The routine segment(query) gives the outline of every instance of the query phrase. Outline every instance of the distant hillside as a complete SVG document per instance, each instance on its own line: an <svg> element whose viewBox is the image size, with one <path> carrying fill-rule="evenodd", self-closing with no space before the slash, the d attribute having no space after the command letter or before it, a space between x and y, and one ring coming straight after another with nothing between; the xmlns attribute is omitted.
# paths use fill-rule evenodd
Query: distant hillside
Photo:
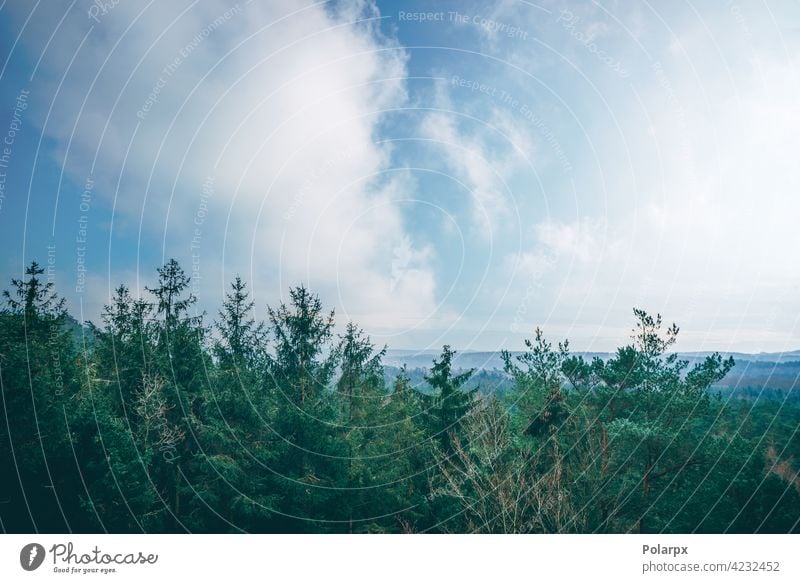
<svg viewBox="0 0 800 583"><path fill-rule="evenodd" d="M90 327L82 325L73 317L68 314L64 323L64 329L70 333L77 347L83 347L85 342L87 347L91 347L94 343L95 337Z"/></svg>
<svg viewBox="0 0 800 583"><path fill-rule="evenodd" d="M736 364L729 374L714 387L724 394L749 399L763 398L800 400L800 350L791 352L750 354L744 353L727 353L722 356L733 356ZM457 352L454 361L455 368L461 370L473 368L477 371L471 386L480 386L482 392L504 391L511 386L511 382L503 371L503 362L499 352ZM434 350L413 351L409 350L388 350L384 360L387 380L393 379L404 364L413 384L426 391L423 376L439 353ZM688 352L679 354L680 358L688 360L691 367L713 352ZM598 357L604 360L611 357L612 353L588 352L576 352L588 360ZM522 354L513 351L512 355Z"/></svg>
<svg viewBox="0 0 800 583"><path fill-rule="evenodd" d="M439 350L424 350L418 351L389 349L384 360L385 364L392 366L401 366L405 364L410 368L426 368L430 366L433 359L438 356ZM500 352L462 351L457 353L454 359L454 363L458 368L494 369L502 370L503 366ZM750 363L767 364L800 362L800 349L791 352L750 354L736 352L722 353L723 357L732 356L737 363ZM685 359L692 363L696 362L713 353L709 351L679 353L680 358ZM603 352L575 352L574 355L580 355L589 360L598 357L605 360L611 357L613 353ZM512 351L512 356L522 353Z"/></svg>

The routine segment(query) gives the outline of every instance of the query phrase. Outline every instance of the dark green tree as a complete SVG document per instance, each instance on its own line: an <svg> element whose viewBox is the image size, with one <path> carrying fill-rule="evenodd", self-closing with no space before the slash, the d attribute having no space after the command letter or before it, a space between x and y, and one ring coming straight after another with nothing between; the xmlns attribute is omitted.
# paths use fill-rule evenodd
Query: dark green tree
<svg viewBox="0 0 800 583"><path fill-rule="evenodd" d="M237 275L231 285L231 291L227 294L215 326L219 337L214 344L214 353L221 367L232 370L245 368L255 370L263 367L265 363L266 335L266 330L263 322L256 322L253 315L254 302L250 299L246 283Z"/></svg>
<svg viewBox="0 0 800 583"><path fill-rule="evenodd" d="M277 463L280 494L284 501L282 512L285 518L277 528L288 531L339 530L346 521L334 507L333 501L339 496L338 490L346 476L347 447L339 437L337 406L333 388L333 379L339 359L333 339L334 314L323 312L321 300L301 286L290 290L290 303L268 309L272 349L267 365L267 385L276 403L275 431L283 442Z"/></svg>
<svg viewBox="0 0 800 583"><path fill-rule="evenodd" d="M674 324L663 331L661 315L654 316L635 308L636 324L631 345L619 349L615 356L597 368L602 383L595 392L598 403L598 421L607 431L614 455L612 460L614 481L606 486L606 493L611 493L619 502L609 516L608 521L621 521L611 530L659 531L674 510L674 497L667 494L690 486L691 469L706 466L714 462L708 454L709 437L708 432L710 408L709 389L713 383L723 378L734 364L731 358L724 360L716 353L688 370L688 361L679 359L676 353L667 351L674 345L679 329Z"/></svg>
<svg viewBox="0 0 800 583"><path fill-rule="evenodd" d="M380 504L381 488L381 459L374 457L372 446L379 435L380 412L387 396L384 385L382 360L387 348L377 351L367 335L355 324L350 322L341 336L337 349L339 361L339 377L336 383L336 393L343 434L343 440L347 447L347 472L342 491L343 497L342 509L347 521L347 531L351 533L370 529L371 512Z"/></svg>
<svg viewBox="0 0 800 583"><path fill-rule="evenodd" d="M34 261L25 270L25 279L12 279L11 289L3 292L6 306L0 312L0 388L2 392L2 420L0 436L0 521L5 532L59 532L97 528L94 517L83 512L77 494L82 488L80 472L74 460L70 421L73 417L75 397L80 392L80 371L79 356L67 326L68 316L65 309L65 300L57 295L53 281L43 279L44 270Z"/></svg>
<svg viewBox="0 0 800 583"><path fill-rule="evenodd" d="M273 469L280 444L273 427L276 414L275 401L266 390L265 381L266 352L264 324L255 320L253 313L254 303L250 298L244 283L238 275L232 283L215 324L216 336L213 347L216 363L211 382L202 400L202 405L196 420L196 433L200 446L196 455L194 488L204 503L214 509L214 516L207 516L202 528L214 531L238 531L256 532L268 530L273 511L279 503Z"/></svg>
<svg viewBox="0 0 800 583"><path fill-rule="evenodd" d="M530 495L538 500L538 508L533 518L522 522L522 526L536 532L581 532L588 523L586 508L581 508L578 501L587 493L592 494L598 485L596 481L596 468L599 458L593 433L586 418L585 401L577 391L571 390L564 371L575 367L575 359L569 355L569 345L566 340L555 348L544 337L543 331L537 327L533 340L525 339L526 351L513 357L507 352L503 353L505 369L515 380L515 387L503 400L509 413L509 428L513 432L509 442L518 464L508 479L529 485Z"/></svg>
<svg viewBox="0 0 800 583"><path fill-rule="evenodd" d="M153 370L143 381L140 399L152 400L163 414L163 436L159 437L158 448L162 453L149 472L165 505L156 517L164 523L159 528L169 531L193 529L199 517L210 511L193 483L197 465L202 464L204 455L195 432L208 390L212 363L205 346L206 332L202 314L191 314L190 310L196 303L196 297L189 291L191 281L175 259L171 259L158 270L158 286L145 289L154 296L154 322L156 339Z"/></svg>
<svg viewBox="0 0 800 583"><path fill-rule="evenodd" d="M474 368L455 375L452 369L452 360L456 353L446 344L439 359L434 359L432 368L424 378L434 391L428 400L429 431L431 436L437 440L442 450L446 455L453 452L453 437L458 437L465 417L472 411L476 404L477 387L467 390L463 388L474 372Z"/></svg>
<svg viewBox="0 0 800 583"><path fill-rule="evenodd" d="M292 288L288 302L268 311L268 323L258 322L246 284L236 277L212 328L205 327L187 276L174 259L160 268L149 299L137 298L123 285L115 290L98 326L75 323L54 286L55 273L32 263L3 295L0 322L0 529L6 532L673 532L797 532L800 528L800 431L800 402L792 394L794 364L766 365L764 386L739 386L737 371L723 384L734 362L717 354L691 361L674 353L679 328L637 309L632 341L609 357L588 360L569 353L567 342L553 346L539 329L522 354L503 353L504 371L482 371L480 399L473 370L458 371L448 345L429 371L400 369L388 391L386 379L396 372L383 366L386 349L378 349L354 322L335 336L333 316L306 287Z"/></svg>
<svg viewBox="0 0 800 583"><path fill-rule="evenodd" d="M374 502L374 515L385 517L381 520L372 522L371 529L381 532L421 532L436 522L431 515L431 474L435 467L434 448L427 435L428 431L424 396L413 387L404 366L395 378L392 391L380 411L376 438L367 444L366 454L377 456L378 467L376 474L381 485L380 498Z"/></svg>

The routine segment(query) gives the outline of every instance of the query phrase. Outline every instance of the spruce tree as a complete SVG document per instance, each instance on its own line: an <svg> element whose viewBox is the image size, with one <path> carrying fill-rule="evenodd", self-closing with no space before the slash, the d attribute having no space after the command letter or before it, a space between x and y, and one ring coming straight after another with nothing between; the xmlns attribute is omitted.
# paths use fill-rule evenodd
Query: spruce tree
<svg viewBox="0 0 800 583"><path fill-rule="evenodd" d="M448 454L453 452L453 438L458 438L464 417L468 415L476 405L476 399L477 387L469 390L463 388L473 374L475 369L470 369L459 374L454 374L452 370L452 360L456 353L449 345L445 345L439 360L434 359L432 368L424 378L434 392L428 400L429 405L428 414L430 421L429 429L430 433L439 443L443 451Z"/></svg>
<svg viewBox="0 0 800 583"><path fill-rule="evenodd" d="M332 384L338 361L338 352L333 342L334 314L324 312L319 298L304 287L290 289L290 303L268 309L272 345L267 366L267 384L276 404L275 431L283 443L278 459L276 472L284 502L282 509L285 518L279 528L289 531L338 530L345 521L332 503L337 498L337 490L346 476L347 448L339 437L337 409Z"/></svg>
<svg viewBox="0 0 800 583"><path fill-rule="evenodd" d="M66 301L56 293L54 281L43 280L44 270L34 261L25 270L25 279L12 279L12 289L4 291L5 305L0 313L0 388L2 392L2 419L7 420L0 424L0 490L2 529L8 532L60 532L85 529L94 524L92 517L82 512L76 494L81 486L80 476L74 460L70 422L74 417L75 396L80 392L80 372L77 352L67 327Z"/></svg>
<svg viewBox="0 0 800 583"><path fill-rule="evenodd" d="M197 421L202 458L198 464L197 489L204 502L213 508L219 516L206 518L205 527L213 530L258 532L268 530L273 511L278 503L273 470L279 446L273 427L275 420L275 403L265 388L265 356L266 352L264 324L255 320L253 302L242 279L237 276L232 283L214 326L217 334L213 349L217 364Z"/></svg>
<svg viewBox="0 0 800 583"><path fill-rule="evenodd" d="M343 485L344 517L347 522L347 531L351 533L361 530L365 524L365 519L370 518L368 512L376 506L376 500L381 494L379 486L379 461L368 455L368 448L378 436L379 413L386 395L384 387L382 359L386 351L386 347L378 351L359 327L350 321L339 341L338 352L340 363L340 375L335 387L339 406L343 440L347 447L347 474Z"/></svg>

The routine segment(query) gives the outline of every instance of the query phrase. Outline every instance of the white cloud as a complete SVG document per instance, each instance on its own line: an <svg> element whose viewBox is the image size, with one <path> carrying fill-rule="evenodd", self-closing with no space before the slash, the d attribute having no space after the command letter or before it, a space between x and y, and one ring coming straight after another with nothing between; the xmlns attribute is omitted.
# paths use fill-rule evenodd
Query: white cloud
<svg viewBox="0 0 800 583"><path fill-rule="evenodd" d="M517 119L508 110L491 103L487 108L475 108L473 103L461 101L467 93L462 89L452 89L448 83L439 82L435 86L435 93L432 100L436 110L425 115L419 129L420 137L431 141L436 152L455 182L468 190L471 226L477 234L487 240L501 236L501 221L511 218L517 203L510 184L516 173L522 168L532 169L538 151L530 134L522 129Z"/></svg>
<svg viewBox="0 0 800 583"><path fill-rule="evenodd" d="M616 24L602 36L603 48L625 60L633 74L630 82L598 84L599 95L572 94L569 87L559 87L567 103L578 103L586 133L581 137L598 152L598 159L575 157L575 200L564 197L552 212L553 222L538 225L536 246L508 256L504 265L547 276L538 292L534 319L544 314L559 320L619 325L634 305L662 313L686 329L682 349L744 347L748 350L778 350L796 346L800 340L798 283L800 268L792 258L798 243L796 217L800 216L800 170L796 162L796 143L800 128L800 72L794 59L799 38L782 15L775 21L750 11L745 22L737 22L732 10L701 7L698 13L671 8L660 11L663 21L648 15L640 46L630 42ZM563 218L577 213L600 217L607 227L591 236ZM576 67L591 78L597 70L590 54L574 54ZM553 29L544 39L561 49L564 39ZM511 51L524 52L517 44L509 43ZM566 254L553 262L558 247Z"/></svg>
<svg viewBox="0 0 800 583"><path fill-rule="evenodd" d="M539 224L535 228L537 241L549 248L552 253L567 260L576 260L582 262L588 262L599 259L603 251L603 242L606 226L603 220L587 218L568 223L563 223L549 220Z"/></svg>
<svg viewBox="0 0 800 583"><path fill-rule="evenodd" d="M619 259L619 241L611 240L605 219L584 217L570 222L561 222L550 219L544 220L533 227L534 244L528 249L510 253L505 256L502 263L505 274L511 277L521 276L521 281L539 281L552 272L561 270L566 271L596 267L596 263L616 261Z"/></svg>
<svg viewBox="0 0 800 583"><path fill-rule="evenodd" d="M532 38L509 38L475 27L464 47L496 58L421 52L419 68L449 79L455 72L507 91L543 120L544 128L485 94L438 85L434 97L417 105L440 108L407 133L438 142L430 166L444 167L470 191L467 221L442 222L449 229L462 228L476 250L489 249L506 259L492 262L482 305L469 304L470 318L509 318L531 279L545 279L526 317L548 314L561 322L622 327L634 305L661 311L689 329L708 330L709 343L738 338L766 324L774 329L758 338L798 338L797 247L800 177L795 152L800 123L797 37L781 10L775 20L744 9L738 20L731 7L661 8L659 13L618 3L569 6L579 20L574 31L558 21L560 5L549 1L550 13L510 0L488 9L477 3L461 10L521 26ZM23 37L32 62L43 56L32 87L30 115L57 146L56 157L77 184L83 184L95 159L96 196L115 202L114 236L135 239L141 222L146 245L189 260L195 219L206 204L199 251L210 304L215 304L235 271L252 281L261 302L272 301L302 280L349 316L381 331L450 325L459 318L441 306L434 265L449 261L435 245L451 232L416 240L401 210L409 191L409 176L390 171L392 151L375 141L386 109L407 104L405 79L408 54L379 33L375 22L352 22L377 15L368 2L342 2L334 10L293 0L241 5L242 14L218 21L231 5L218 1L160 3L149 7L122 1L96 23L86 18L87 0L65 19L46 51L42 52L63 12L38 8ZM631 72L624 80L572 32L580 32ZM65 191L58 210L68 214L78 203ZM213 176L214 196L204 203L201 188ZM13 2L20 24L30 8ZM530 236L519 250L517 224ZM562 152L569 165L547 163ZM94 242L90 254L106 253L108 248ZM478 275L458 285L478 287Z"/></svg>
<svg viewBox="0 0 800 583"><path fill-rule="evenodd" d="M467 133L457 126L454 115L438 112L427 115L421 129L421 133L426 139L433 140L444 157L454 181L468 189L471 202L472 221L477 226L477 231L485 237L489 238L495 225L495 218L507 211L506 195L503 191L504 186L500 167L496 167L488 149L479 137Z"/></svg>
<svg viewBox="0 0 800 583"><path fill-rule="evenodd" d="M181 2L145 7L121 2L95 23L81 10L70 13L41 62L38 118L47 136L58 143L57 158L74 181L82 183L93 167L97 195L116 205L115 234L137 232L141 220L147 246L163 240L165 256L178 256L190 272L192 253L199 255L208 303L213 306L236 271L247 277L262 300L273 302L291 286L303 281L344 312L374 322L391 313L395 322L423 318L436 312L436 281L427 263L431 254L419 253L401 280L392 279L392 250L409 239L397 200L403 177L385 178L390 152L374 140L383 109L405 103L406 53L391 39L381 36L376 23L377 9L369 2L344 3L336 9L292 0L265 3ZM43 13L33 19L30 52L37 55L55 25L54 16ZM203 182L213 183L213 196L203 196ZM44 112L50 101L54 111L45 124ZM78 44L93 25L79 53ZM89 252L105 253L99 245Z"/></svg>

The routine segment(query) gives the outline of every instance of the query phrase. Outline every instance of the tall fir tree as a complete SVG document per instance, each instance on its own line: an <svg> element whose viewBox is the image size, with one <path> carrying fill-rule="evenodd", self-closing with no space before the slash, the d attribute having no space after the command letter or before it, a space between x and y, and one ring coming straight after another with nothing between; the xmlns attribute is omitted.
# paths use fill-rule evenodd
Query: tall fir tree
<svg viewBox="0 0 800 583"><path fill-rule="evenodd" d="M353 533L369 528L370 512L376 505L376 497L380 497L380 462L368 453L370 445L377 437L380 413L386 394L384 386L382 360L387 348L377 351L371 341L358 326L350 322L340 340L338 347L340 374L335 386L344 440L347 447L347 472L342 491L344 517L347 522L347 532Z"/></svg>
<svg viewBox="0 0 800 583"><path fill-rule="evenodd" d="M428 401L429 430L432 437L437 440L444 453L448 454L453 452L453 439L459 437L463 419L472 411L476 404L477 387L464 391L464 386L474 374L474 368L457 374L453 373L453 358L456 352L451 349L449 345L445 345L441 355L438 360L434 359L432 368L424 378L430 386L433 392Z"/></svg>
<svg viewBox="0 0 800 583"><path fill-rule="evenodd" d="M347 447L339 438L337 409L332 384L339 358L338 351L333 343L334 314L324 312L319 298L304 287L290 289L290 304L283 303L277 308L268 308L270 331L272 338L271 354L267 364L267 384L276 402L275 432L283 442L278 460L280 493L284 501L282 512L284 519L279 528L289 531L338 530L347 522L340 516L330 517L337 491L346 476Z"/></svg>
<svg viewBox="0 0 800 583"><path fill-rule="evenodd" d="M268 530L275 509L279 504L273 470L279 446L273 427L276 415L275 402L266 389L265 380L266 349L264 324L255 320L253 302L242 279L237 276L232 283L215 324L216 338L213 345L216 366L197 418L197 436L200 446L196 467L195 488L202 501L216 511L205 519L215 526L211 530L256 532Z"/></svg>
<svg viewBox="0 0 800 583"><path fill-rule="evenodd" d="M5 532L62 532L97 527L92 516L84 513L75 494L82 489L80 470L75 463L71 428L75 399L80 390L79 356L69 331L65 300L56 293L52 276L36 263L32 262L25 270L25 278L11 280L11 290L3 291L6 306L0 312L0 388L2 392L2 422L0 433L0 521Z"/></svg>

